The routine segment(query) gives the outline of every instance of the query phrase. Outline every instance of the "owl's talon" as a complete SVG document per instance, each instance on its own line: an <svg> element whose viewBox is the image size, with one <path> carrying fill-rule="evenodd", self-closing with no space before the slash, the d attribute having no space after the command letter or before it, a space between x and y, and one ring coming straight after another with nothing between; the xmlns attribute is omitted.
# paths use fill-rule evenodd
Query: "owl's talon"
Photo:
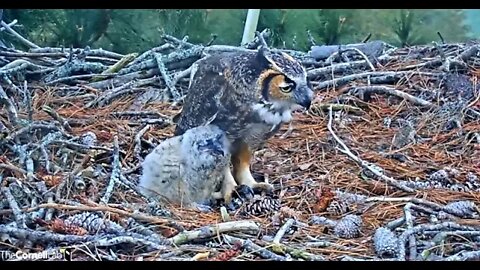
<svg viewBox="0 0 480 270"><path fill-rule="evenodd" d="M237 208L233 202L234 201L229 202L231 203L225 204L225 206L230 213L236 211L237 209Z"/></svg>
<svg viewBox="0 0 480 270"><path fill-rule="evenodd" d="M238 185L235 190L235 193L236 197L237 197L243 201L252 199L254 196L254 190L250 187L246 185Z"/></svg>
<svg viewBox="0 0 480 270"><path fill-rule="evenodd" d="M252 188L254 192L258 194L258 193L268 195L273 195L274 188L271 184L263 182L264 183L257 183L253 184Z"/></svg>
<svg viewBox="0 0 480 270"><path fill-rule="evenodd" d="M222 198L226 205L232 201L232 195L234 191L233 189L230 191L226 191L226 193L223 189L222 191L213 193L212 196L214 199L221 200L222 200Z"/></svg>
<svg viewBox="0 0 480 270"><path fill-rule="evenodd" d="M223 201L222 205L226 207L228 211L232 212L235 211L242 206L243 203L252 199L254 195L253 191L249 186L245 185L238 185L233 187L235 188L229 194L225 194ZM217 196L219 195L221 194L217 194Z"/></svg>
<svg viewBox="0 0 480 270"><path fill-rule="evenodd" d="M224 194L224 197L223 198L225 203L227 204L231 203L232 199L233 190L229 193Z"/></svg>
<svg viewBox="0 0 480 270"><path fill-rule="evenodd" d="M212 196L215 199L221 200L222 199L224 200L225 204L229 204L232 200L233 194L235 192L237 185L233 176L229 168L225 168L224 175L224 181L223 179L221 190L213 193Z"/></svg>
<svg viewBox="0 0 480 270"><path fill-rule="evenodd" d="M249 187L256 193L260 193L273 194L274 187L270 184L266 182L257 182L253 176L250 170L250 163L252 155L251 151L247 145L243 145L240 149L236 154L232 156L232 159L234 167L235 178L236 182L240 185L245 185Z"/></svg>

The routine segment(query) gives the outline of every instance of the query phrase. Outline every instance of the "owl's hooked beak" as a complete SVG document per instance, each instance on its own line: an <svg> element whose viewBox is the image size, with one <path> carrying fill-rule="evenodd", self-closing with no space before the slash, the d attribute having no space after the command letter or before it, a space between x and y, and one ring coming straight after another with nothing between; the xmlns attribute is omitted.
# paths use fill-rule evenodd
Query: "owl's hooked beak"
<svg viewBox="0 0 480 270"><path fill-rule="evenodd" d="M223 145L222 145L219 143L215 143L213 147L212 148L213 152L219 155L224 156L226 155L226 153L224 149Z"/></svg>
<svg viewBox="0 0 480 270"><path fill-rule="evenodd" d="M294 96L295 102L299 105L300 105L307 110L310 108L313 97L313 92L311 88L306 85L302 85L295 89Z"/></svg>

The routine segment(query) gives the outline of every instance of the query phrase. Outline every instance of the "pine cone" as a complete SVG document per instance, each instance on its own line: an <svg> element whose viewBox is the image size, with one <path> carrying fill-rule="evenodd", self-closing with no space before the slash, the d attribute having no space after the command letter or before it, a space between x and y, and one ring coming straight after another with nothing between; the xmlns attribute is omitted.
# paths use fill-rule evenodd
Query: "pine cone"
<svg viewBox="0 0 480 270"><path fill-rule="evenodd" d="M339 201L344 201L348 203L349 204L363 204L367 198L367 196L359 194L350 193L337 190L335 193L336 200Z"/></svg>
<svg viewBox="0 0 480 270"><path fill-rule="evenodd" d="M65 224L70 225L81 227L87 230L90 234L103 233L116 233L125 231L121 226L111 221L106 220L94 213L88 212L84 212L70 217L65 220Z"/></svg>
<svg viewBox="0 0 480 270"><path fill-rule="evenodd" d="M150 214L156 216L172 217L172 213L167 209L160 205L156 202L154 201L152 201L148 203L146 211Z"/></svg>
<svg viewBox="0 0 480 270"><path fill-rule="evenodd" d="M471 201L456 201L458 202L453 202L446 205L445 208L448 212L464 218L473 217L476 213L477 211L475 203Z"/></svg>
<svg viewBox="0 0 480 270"><path fill-rule="evenodd" d="M277 199L270 197L260 197L255 199L254 199L245 203L244 208L242 212L245 214L256 216L259 216L268 214L272 212L277 211L280 209L280 201Z"/></svg>
<svg viewBox="0 0 480 270"><path fill-rule="evenodd" d="M368 169L364 168L363 170L362 168L361 174L369 178L376 179L377 177L373 172ZM384 171L384 169L374 164L372 164L368 165L379 172L383 173Z"/></svg>
<svg viewBox="0 0 480 270"><path fill-rule="evenodd" d="M464 185L458 184L454 184L450 186L449 189L453 191L460 192L467 192L471 189L467 188L469 187Z"/></svg>
<svg viewBox="0 0 480 270"><path fill-rule="evenodd" d="M83 144L89 146L94 146L97 142L97 138L96 134L90 131L85 133L80 136L80 140L81 144Z"/></svg>
<svg viewBox="0 0 480 270"><path fill-rule="evenodd" d="M395 256L398 248L398 240L394 233L387 228L383 227L379 227L376 231L373 238L374 243L375 251L379 257L388 256Z"/></svg>
<svg viewBox="0 0 480 270"><path fill-rule="evenodd" d="M442 186L450 183L450 180L449 175L447 171L442 169L435 172L429 176L429 181L435 182L441 184Z"/></svg>
<svg viewBox="0 0 480 270"><path fill-rule="evenodd" d="M317 216L312 216L310 219L309 223L313 225L319 225L323 226L332 227L336 225L337 223L338 222L329 219L325 217Z"/></svg>
<svg viewBox="0 0 480 270"><path fill-rule="evenodd" d="M339 237L344 238L350 239L351 238L356 238L360 236L360 231L362 224L362 220L360 216L352 215L347 215L338 222L334 228L334 234Z"/></svg>
<svg viewBox="0 0 480 270"><path fill-rule="evenodd" d="M478 179L477 175L471 172L468 172L466 177L466 181L465 185L467 186L472 190L479 191L480 189L480 183Z"/></svg>
<svg viewBox="0 0 480 270"><path fill-rule="evenodd" d="M478 180L477 174L476 176L473 172L468 172L467 175L467 181L472 182L477 182Z"/></svg>
<svg viewBox="0 0 480 270"><path fill-rule="evenodd" d="M351 206L347 201L343 200L335 200L330 203L326 210L330 213L334 215L339 216L351 211Z"/></svg>
<svg viewBox="0 0 480 270"><path fill-rule="evenodd" d="M460 171L454 168L446 167L444 169L449 175L450 176L454 178L456 178L460 175Z"/></svg>
<svg viewBox="0 0 480 270"><path fill-rule="evenodd" d="M88 231L84 228L71 223L67 223L66 221L59 219L54 219L54 220L50 222L46 222L47 227L54 232L64 233L68 234L79 235L84 235L88 233Z"/></svg>
<svg viewBox="0 0 480 270"><path fill-rule="evenodd" d="M8 201L0 196L0 209L6 209L10 206L9 205ZM4 224L2 223L0 223L0 224Z"/></svg>

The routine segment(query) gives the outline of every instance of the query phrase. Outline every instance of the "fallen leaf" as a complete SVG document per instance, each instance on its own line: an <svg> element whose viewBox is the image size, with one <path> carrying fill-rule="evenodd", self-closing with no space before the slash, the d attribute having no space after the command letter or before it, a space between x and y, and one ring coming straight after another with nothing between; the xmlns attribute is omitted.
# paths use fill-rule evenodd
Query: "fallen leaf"
<svg viewBox="0 0 480 270"><path fill-rule="evenodd" d="M331 190L330 188L323 187L315 191L315 195L317 202L315 206L313 207L316 212L325 212L328 207L332 201L334 199L335 195Z"/></svg>
<svg viewBox="0 0 480 270"><path fill-rule="evenodd" d="M46 227L54 232L59 233L63 233L77 235L85 235L89 232L86 229L75 225L67 224L62 220L57 218L52 221L44 222L46 221L42 222L46 225ZM37 222L42 223L38 219Z"/></svg>
<svg viewBox="0 0 480 270"><path fill-rule="evenodd" d="M178 233L177 230L176 230L172 228L162 228L164 229L160 229L161 235L167 238L173 237L174 236Z"/></svg>
<svg viewBox="0 0 480 270"><path fill-rule="evenodd" d="M233 247L234 248L225 251L212 258L211 261L228 261L232 259L234 257L239 255L240 253L241 245L240 245L236 243Z"/></svg>
<svg viewBox="0 0 480 270"><path fill-rule="evenodd" d="M97 138L99 141L104 142L111 141L113 138L113 136L110 132L106 131L102 131L104 130L96 132Z"/></svg>
<svg viewBox="0 0 480 270"><path fill-rule="evenodd" d="M46 186L49 187L49 188L58 186L63 180L64 176L62 175L42 175L44 176L40 176L43 181L45 181Z"/></svg>
<svg viewBox="0 0 480 270"><path fill-rule="evenodd" d="M198 253L192 258L195 262L196 261L208 258L208 257L210 253L211 252L206 251L208 252Z"/></svg>
<svg viewBox="0 0 480 270"><path fill-rule="evenodd" d="M309 163L302 164L298 166L301 171L304 171L311 167L313 163L311 162Z"/></svg>

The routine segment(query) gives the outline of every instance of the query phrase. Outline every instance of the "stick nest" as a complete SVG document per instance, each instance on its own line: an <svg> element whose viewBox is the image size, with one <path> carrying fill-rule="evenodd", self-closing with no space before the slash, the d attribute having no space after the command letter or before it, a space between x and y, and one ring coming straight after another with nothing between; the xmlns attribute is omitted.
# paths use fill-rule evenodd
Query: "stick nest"
<svg viewBox="0 0 480 270"><path fill-rule="evenodd" d="M198 45L164 35L164 44L141 54L124 55L97 49L33 48L27 51L0 48L0 153L0 243L2 250L32 253L70 251L69 259L77 260L448 260L478 259L480 239L478 204L480 200L480 93L476 84L480 71L479 44L473 43L395 48L388 46L375 55L341 47L326 59L315 59L306 52L286 51L305 65L317 96L309 112L296 114L291 125L286 127L255 155L252 170L259 181L267 180L275 186L280 205L269 213L258 216L238 212L221 214L219 209L206 213L183 209L179 206L160 207L141 196L136 189L142 160L156 145L173 134L172 117L181 110L183 96L187 94L190 74L196 61L207 55L224 51L247 50L247 48L218 45Z"/></svg>

